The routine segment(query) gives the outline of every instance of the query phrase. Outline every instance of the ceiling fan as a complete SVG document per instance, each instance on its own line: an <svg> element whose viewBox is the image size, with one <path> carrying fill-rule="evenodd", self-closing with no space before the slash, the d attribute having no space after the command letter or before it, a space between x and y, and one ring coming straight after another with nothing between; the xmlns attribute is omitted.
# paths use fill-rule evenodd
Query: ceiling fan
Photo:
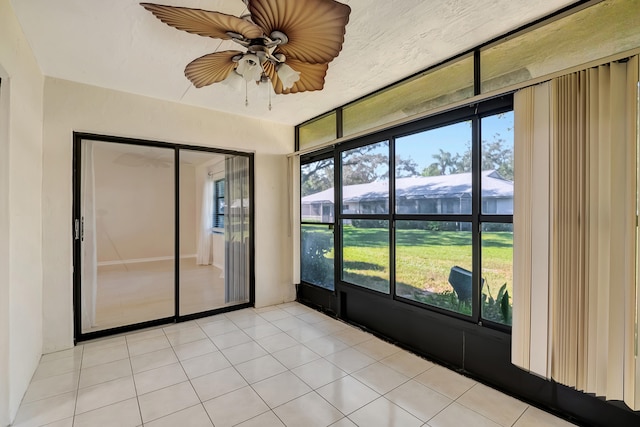
<svg viewBox="0 0 640 427"><path fill-rule="evenodd" d="M222 51L208 54L194 60L185 67L185 76L198 88L224 81L271 83L276 94L285 94L319 90L323 88L328 65L341 52L346 27L351 10L349 6L333 0L243 0L250 13L239 17L219 12L147 3L140 4L163 22L178 29L202 36L234 41L244 49Z"/></svg>

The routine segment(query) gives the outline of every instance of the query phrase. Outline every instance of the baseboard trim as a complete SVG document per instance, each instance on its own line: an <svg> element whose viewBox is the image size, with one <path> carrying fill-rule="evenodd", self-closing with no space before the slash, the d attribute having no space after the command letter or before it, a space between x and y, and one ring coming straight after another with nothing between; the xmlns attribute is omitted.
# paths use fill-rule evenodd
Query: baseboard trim
<svg viewBox="0 0 640 427"><path fill-rule="evenodd" d="M112 261L106 261L98 262L97 265L98 267L124 264L130 264L150 262L165 261L171 261L175 259L173 256L167 256L163 257L157 257L147 258L131 259ZM191 254L187 255L181 255L179 259L196 258L197 254Z"/></svg>

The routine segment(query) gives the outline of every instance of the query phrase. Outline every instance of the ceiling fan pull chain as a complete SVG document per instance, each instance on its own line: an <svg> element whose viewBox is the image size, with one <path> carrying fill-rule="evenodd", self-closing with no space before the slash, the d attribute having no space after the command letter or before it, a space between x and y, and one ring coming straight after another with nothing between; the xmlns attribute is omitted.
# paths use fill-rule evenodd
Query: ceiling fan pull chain
<svg viewBox="0 0 640 427"><path fill-rule="evenodd" d="M269 96L269 111L273 110L272 109L271 96L271 85L269 84L267 84L267 89ZM268 83L270 83L269 81Z"/></svg>
<svg viewBox="0 0 640 427"><path fill-rule="evenodd" d="M245 79L245 107L248 107L249 103L248 102L248 83Z"/></svg>

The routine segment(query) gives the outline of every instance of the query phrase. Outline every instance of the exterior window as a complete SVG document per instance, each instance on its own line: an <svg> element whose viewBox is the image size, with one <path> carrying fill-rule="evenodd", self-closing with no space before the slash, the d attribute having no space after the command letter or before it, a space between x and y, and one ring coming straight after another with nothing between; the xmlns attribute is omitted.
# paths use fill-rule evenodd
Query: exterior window
<svg viewBox="0 0 640 427"><path fill-rule="evenodd" d="M221 179L214 182L214 200L213 221L212 223L214 228L224 228L225 201L225 179Z"/></svg>
<svg viewBox="0 0 640 427"><path fill-rule="evenodd" d="M334 290L334 190L333 186L334 168L333 158L326 158L301 165L301 280L306 283L330 290Z"/></svg>
<svg viewBox="0 0 640 427"><path fill-rule="evenodd" d="M513 198L514 194L513 117L509 99L479 112L461 113L454 120L447 117L408 132L376 142L348 147L325 154L328 159L302 164L302 281L333 289L335 267L341 269L335 276L342 286L353 286L388 295L397 300L500 328L511 325L513 277ZM341 162L334 177L334 161ZM341 205L335 207L334 196L338 197Z"/></svg>

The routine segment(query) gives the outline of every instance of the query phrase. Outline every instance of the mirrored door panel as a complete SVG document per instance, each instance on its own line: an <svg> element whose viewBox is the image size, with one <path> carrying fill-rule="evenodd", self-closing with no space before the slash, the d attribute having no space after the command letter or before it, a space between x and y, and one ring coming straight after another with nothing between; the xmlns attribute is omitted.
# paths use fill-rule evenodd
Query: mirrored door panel
<svg viewBox="0 0 640 427"><path fill-rule="evenodd" d="M175 309L175 196L174 149L88 140L82 140L80 152L80 220L81 238L80 251L81 283L80 294L81 330L83 334L171 317Z"/></svg>

